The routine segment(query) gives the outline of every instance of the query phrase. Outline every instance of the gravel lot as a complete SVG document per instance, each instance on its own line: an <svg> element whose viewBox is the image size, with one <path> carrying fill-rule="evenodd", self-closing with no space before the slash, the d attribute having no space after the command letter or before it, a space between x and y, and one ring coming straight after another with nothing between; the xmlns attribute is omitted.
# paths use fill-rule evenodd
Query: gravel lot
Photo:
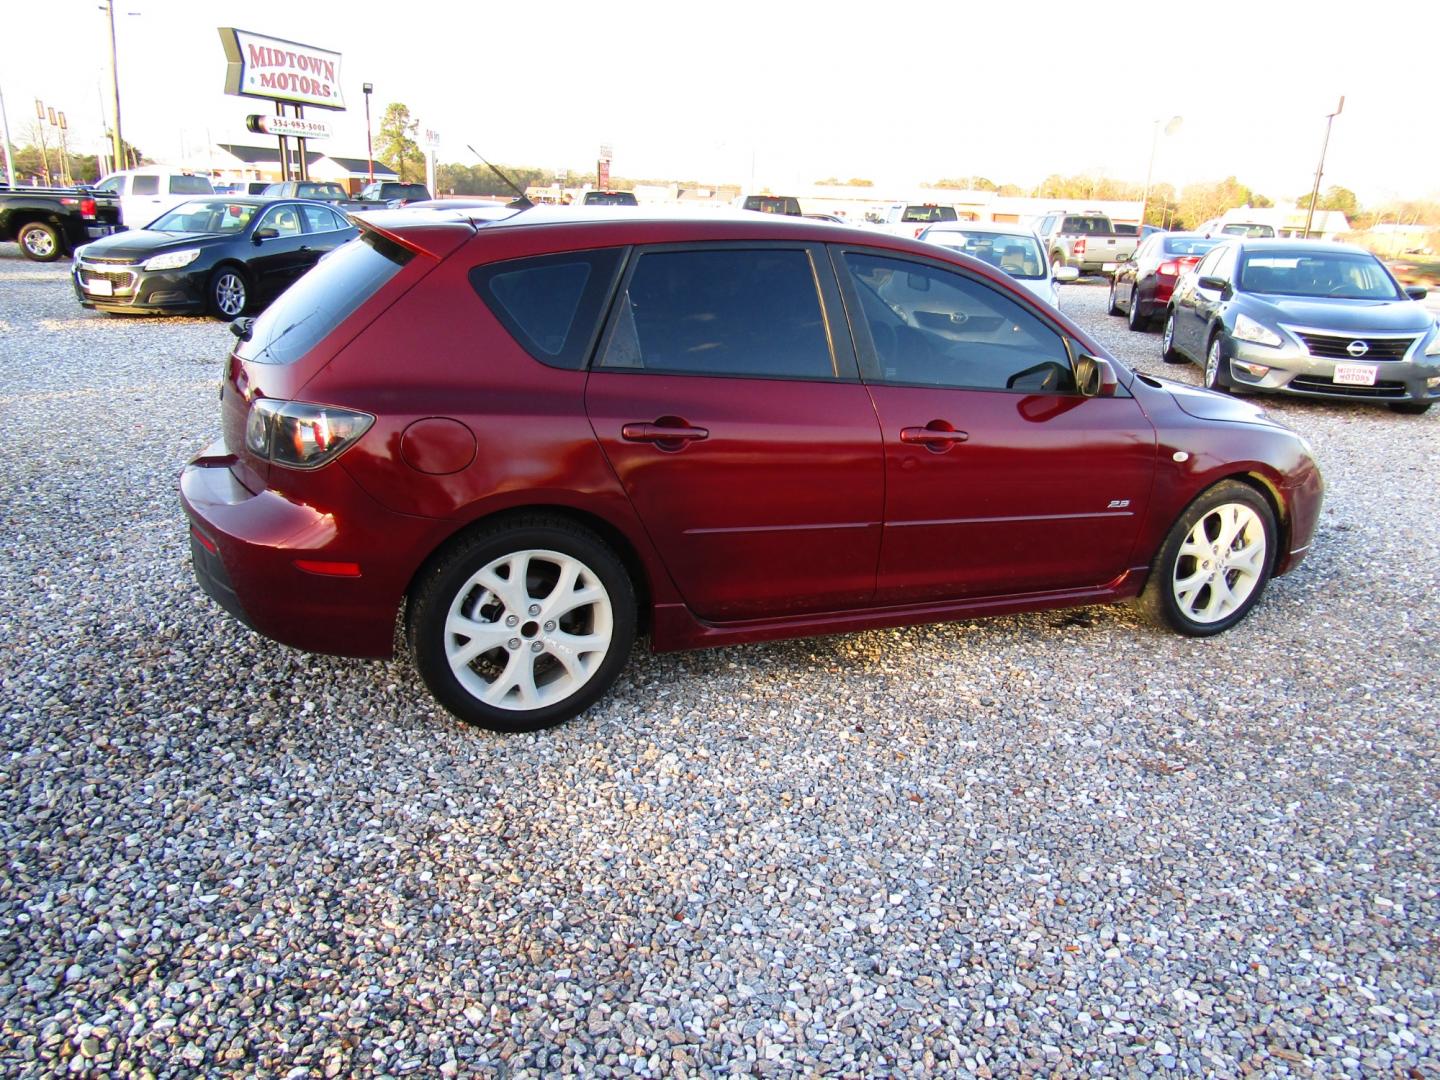
<svg viewBox="0 0 1440 1080"><path fill-rule="evenodd" d="M175 474L218 429L216 384L230 335L208 320L129 321L81 311L61 266L30 264L0 244L0 478L5 496L0 584L4 752L0 788L0 1070L9 1075L677 1075L1440 1076L1437 726L1431 686L1440 642L1440 413L1413 419L1367 408L1277 401L1272 409L1313 441L1330 485L1316 549L1235 632L1198 642L1149 627L1131 608L1102 608L677 655L638 654L612 694L586 717L543 735L502 737L462 727L437 708L407 667L307 656L257 638L224 615L193 584ZM1066 286L1063 303L1127 361L1164 375L1156 334L1136 335L1105 315L1103 286Z"/></svg>

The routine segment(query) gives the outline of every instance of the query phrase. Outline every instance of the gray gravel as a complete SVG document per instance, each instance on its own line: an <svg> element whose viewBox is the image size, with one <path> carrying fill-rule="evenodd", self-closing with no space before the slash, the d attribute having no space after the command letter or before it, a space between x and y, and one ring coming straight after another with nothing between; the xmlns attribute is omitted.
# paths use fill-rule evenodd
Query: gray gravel
<svg viewBox="0 0 1440 1080"><path fill-rule="evenodd" d="M123 321L79 310L59 268L28 263L0 245L0 488L5 494L0 575L0 834L0 1069L7 1074L220 1075L676 1075L1439 1076L1436 667L1440 417L1283 401L1272 408L1314 442L1330 486L1316 551L1237 630L1205 642L1153 630L1129 608L1104 608L657 657L639 651L613 693L586 717L540 736L499 737L462 727L438 710L406 667L307 656L261 640L222 615L193 585L175 481L179 466L217 431L216 385L229 334L207 320ZM1127 360L1163 374L1156 335L1133 335L1103 313L1103 287L1067 286L1062 303Z"/></svg>

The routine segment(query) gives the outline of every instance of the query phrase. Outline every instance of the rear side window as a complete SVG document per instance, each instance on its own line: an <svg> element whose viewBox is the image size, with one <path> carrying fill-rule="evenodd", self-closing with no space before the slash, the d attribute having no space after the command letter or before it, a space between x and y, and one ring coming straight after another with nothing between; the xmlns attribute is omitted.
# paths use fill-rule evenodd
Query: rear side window
<svg viewBox="0 0 1440 1080"><path fill-rule="evenodd" d="M172 175L169 179L169 193L174 194L209 194L214 191L209 180L203 176L185 175Z"/></svg>
<svg viewBox="0 0 1440 1080"><path fill-rule="evenodd" d="M553 367L574 370L583 368L592 348L601 317L623 255L623 249L605 249L503 261L471 269L469 277L473 288L515 340L538 361Z"/></svg>
<svg viewBox="0 0 1440 1080"><path fill-rule="evenodd" d="M249 341L241 341L235 353L243 360L281 365L295 362L392 278L413 256L412 252L377 234L365 233L357 240L340 246L285 291L254 321Z"/></svg>
<svg viewBox="0 0 1440 1080"><path fill-rule="evenodd" d="M136 195L151 195L159 193L159 177L155 175L137 175L132 177L132 185L131 194Z"/></svg>
<svg viewBox="0 0 1440 1080"><path fill-rule="evenodd" d="M599 366L673 373L801 379L835 378L835 369L823 318L815 272L806 249L716 249L689 251L654 251L641 254L618 307L614 328Z"/></svg>

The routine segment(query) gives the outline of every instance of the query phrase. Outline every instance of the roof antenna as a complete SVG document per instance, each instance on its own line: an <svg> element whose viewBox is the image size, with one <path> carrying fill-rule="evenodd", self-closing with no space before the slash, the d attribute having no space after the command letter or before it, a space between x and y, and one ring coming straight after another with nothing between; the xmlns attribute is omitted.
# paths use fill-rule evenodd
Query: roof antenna
<svg viewBox="0 0 1440 1080"><path fill-rule="evenodd" d="M527 209L533 207L533 203L515 183L497 167L491 163L470 145L466 144L468 149L484 164L499 176L505 183L517 195L517 199L508 206L520 209Z"/></svg>

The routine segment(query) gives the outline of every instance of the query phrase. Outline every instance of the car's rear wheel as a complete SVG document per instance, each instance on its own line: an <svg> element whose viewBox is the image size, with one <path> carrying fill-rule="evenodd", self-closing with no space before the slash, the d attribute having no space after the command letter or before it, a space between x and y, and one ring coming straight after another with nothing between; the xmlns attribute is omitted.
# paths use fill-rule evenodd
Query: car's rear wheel
<svg viewBox="0 0 1440 1080"><path fill-rule="evenodd" d="M212 274L208 289L209 306L213 315L222 320L229 321L243 314L249 302L249 286L244 273L235 266L222 266Z"/></svg>
<svg viewBox="0 0 1440 1080"><path fill-rule="evenodd" d="M1431 402L1411 402L1394 402L1388 403L1388 407L1394 412L1405 415L1422 415L1431 409Z"/></svg>
<svg viewBox="0 0 1440 1080"><path fill-rule="evenodd" d="M17 240L25 256L33 261L52 262L59 258L63 250L59 235L55 228L45 222L31 222L22 227L17 235Z"/></svg>
<svg viewBox="0 0 1440 1080"><path fill-rule="evenodd" d="M1186 357L1178 351L1174 344L1175 328L1175 311L1169 310L1166 316L1161 344L1162 358L1167 363L1178 364L1186 362Z"/></svg>
<svg viewBox="0 0 1440 1080"><path fill-rule="evenodd" d="M1253 488L1237 481L1223 481L1200 495L1175 522L1154 563L1145 596L1156 613L1167 625L1187 636L1210 636L1228 629L1243 619L1260 597L1270 577L1277 534L1274 514L1267 500Z"/></svg>
<svg viewBox="0 0 1440 1080"><path fill-rule="evenodd" d="M1204 371L1204 384L1208 389L1227 394L1230 389L1228 374L1228 360L1224 354L1222 338L1219 332L1212 334L1207 350Z"/></svg>
<svg viewBox="0 0 1440 1080"><path fill-rule="evenodd" d="M1137 287L1132 287L1130 292L1127 325L1130 330L1136 332L1143 332L1147 330L1150 322L1149 317L1141 314L1140 310Z"/></svg>
<svg viewBox="0 0 1440 1080"><path fill-rule="evenodd" d="M1117 286L1116 278L1112 275L1110 283L1108 305L1108 314L1115 316L1125 314L1118 305Z"/></svg>
<svg viewBox="0 0 1440 1080"><path fill-rule="evenodd" d="M438 701L461 720L497 731L532 731L573 718L598 700L613 683L628 658L637 625L634 587L618 555L593 533L562 519L536 516L513 520L469 535L426 571L412 594L409 611L409 640L418 670Z"/></svg>

